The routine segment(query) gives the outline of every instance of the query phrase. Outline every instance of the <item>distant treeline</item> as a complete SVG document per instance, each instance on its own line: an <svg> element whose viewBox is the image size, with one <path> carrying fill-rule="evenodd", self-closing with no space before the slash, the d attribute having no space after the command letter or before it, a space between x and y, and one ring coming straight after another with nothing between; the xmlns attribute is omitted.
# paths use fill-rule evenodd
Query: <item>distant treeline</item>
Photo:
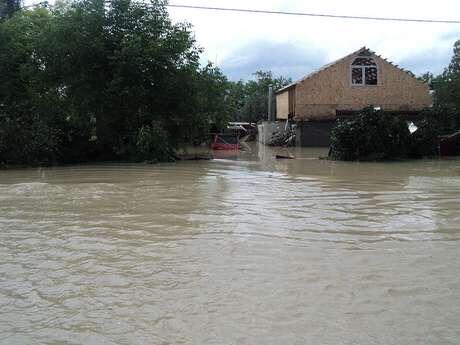
<svg viewBox="0 0 460 345"><path fill-rule="evenodd" d="M28 165L65 163L98 160L162 161L174 159L174 152L179 146L206 141L211 125L221 125L230 119L256 121L267 113L267 85L282 86L290 81L282 78L274 78L270 72L257 72L255 80L247 82L229 82L219 69L210 64L204 67L200 63L201 48L197 46L190 25L183 23L175 24L169 19L165 0L155 0L146 5L126 0L91 0L61 1L51 8L42 7L21 9L18 0L0 0L0 165Z"/></svg>

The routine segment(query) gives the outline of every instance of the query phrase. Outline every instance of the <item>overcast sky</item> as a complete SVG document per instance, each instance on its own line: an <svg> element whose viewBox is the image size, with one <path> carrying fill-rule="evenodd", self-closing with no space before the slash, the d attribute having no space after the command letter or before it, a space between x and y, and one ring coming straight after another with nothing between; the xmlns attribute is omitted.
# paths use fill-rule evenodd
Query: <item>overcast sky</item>
<svg viewBox="0 0 460 345"><path fill-rule="evenodd" d="M296 79L325 64L365 46L416 74L420 74L427 71L438 73L450 62L454 42L460 38L460 24L430 24L385 22L288 16L264 14L222 12L169 8L172 21L186 21L192 24L199 45L204 48L203 61L211 61L219 66L231 80L248 79L255 70L271 70L277 74ZM387 0L379 1L309 0L170 0L170 4L178 4L303 12L361 16L419 18L460 20L460 0Z"/></svg>

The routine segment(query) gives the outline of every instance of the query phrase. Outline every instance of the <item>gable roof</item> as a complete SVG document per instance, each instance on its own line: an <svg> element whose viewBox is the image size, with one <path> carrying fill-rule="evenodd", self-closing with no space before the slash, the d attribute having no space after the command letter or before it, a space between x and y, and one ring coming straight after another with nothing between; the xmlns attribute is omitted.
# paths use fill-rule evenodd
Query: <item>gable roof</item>
<svg viewBox="0 0 460 345"><path fill-rule="evenodd" d="M399 66L377 54L373 51L372 51L365 46L341 58L331 62L325 65L318 69L313 71L302 78L276 91L275 93L278 94L283 92L312 77L316 75L330 67L347 59L355 55L360 55L358 54L366 53L370 55L374 55L380 58L394 67L405 73L409 74L410 76L415 77L413 73L400 67Z"/></svg>

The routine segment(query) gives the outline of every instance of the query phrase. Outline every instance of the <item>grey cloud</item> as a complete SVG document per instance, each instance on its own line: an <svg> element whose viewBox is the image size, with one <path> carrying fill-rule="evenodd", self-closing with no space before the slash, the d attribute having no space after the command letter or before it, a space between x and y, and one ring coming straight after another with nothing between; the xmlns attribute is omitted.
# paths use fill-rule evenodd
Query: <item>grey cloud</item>
<svg viewBox="0 0 460 345"><path fill-rule="evenodd" d="M452 56L452 47L446 46L441 49L432 49L420 52L398 62L398 64L403 67L408 69L417 75L423 74L428 71L432 73L437 74L441 73L448 65Z"/></svg>
<svg viewBox="0 0 460 345"><path fill-rule="evenodd" d="M452 41L452 46L455 41L460 40L460 31L458 30L454 30L456 31L450 31L445 33L441 35L440 34L440 39L443 40Z"/></svg>
<svg viewBox="0 0 460 345"><path fill-rule="evenodd" d="M259 41L236 50L230 57L223 61L221 67L223 71L230 80L249 79L253 78L252 74L258 70L271 70L276 75L280 75L297 79L328 62L324 51L316 48L302 47L289 42L285 43L279 43L263 41Z"/></svg>
<svg viewBox="0 0 460 345"><path fill-rule="evenodd" d="M410 70L417 75L424 73L428 71L437 74L441 73L449 64L453 53L453 46L455 42L460 39L460 30L454 30L452 31L446 32L439 35L437 41L436 48L433 48L418 52L407 58L400 61L400 65L401 65Z"/></svg>
<svg viewBox="0 0 460 345"><path fill-rule="evenodd" d="M281 75L286 77L290 77L295 80L330 62L327 58L324 50L307 46L303 47L291 42L281 43L263 41L259 41L235 50L233 54L221 63L221 68L230 80L251 79L257 70L270 70L277 75ZM408 69L417 75L430 71L435 74L441 73L445 67L449 64L452 54L452 48L453 42L446 42L438 47L418 52L404 59L395 62L402 67Z"/></svg>

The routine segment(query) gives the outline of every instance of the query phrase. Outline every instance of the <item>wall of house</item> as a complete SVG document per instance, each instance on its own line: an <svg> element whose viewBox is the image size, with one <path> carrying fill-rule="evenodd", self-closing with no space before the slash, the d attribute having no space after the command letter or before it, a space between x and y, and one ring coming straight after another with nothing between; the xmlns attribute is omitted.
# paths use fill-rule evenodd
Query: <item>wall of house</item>
<svg viewBox="0 0 460 345"><path fill-rule="evenodd" d="M379 57L372 55L378 67L378 85L372 86L357 86L351 85L350 66L356 56L350 56L330 66L297 84L295 90L296 105L295 110L295 119L300 120L332 120L336 118L336 110L359 110L370 105L379 106L386 111L417 111L430 106L432 102L428 86Z"/></svg>
<svg viewBox="0 0 460 345"><path fill-rule="evenodd" d="M304 121L298 122L297 126L296 135L296 145L303 147L328 147L330 144L330 135L333 127L335 126L336 122L335 120L331 120L327 121Z"/></svg>
<svg viewBox="0 0 460 345"><path fill-rule="evenodd" d="M288 119L289 111L289 90L287 90L283 92L276 95L276 117L277 119L281 119L283 120Z"/></svg>

